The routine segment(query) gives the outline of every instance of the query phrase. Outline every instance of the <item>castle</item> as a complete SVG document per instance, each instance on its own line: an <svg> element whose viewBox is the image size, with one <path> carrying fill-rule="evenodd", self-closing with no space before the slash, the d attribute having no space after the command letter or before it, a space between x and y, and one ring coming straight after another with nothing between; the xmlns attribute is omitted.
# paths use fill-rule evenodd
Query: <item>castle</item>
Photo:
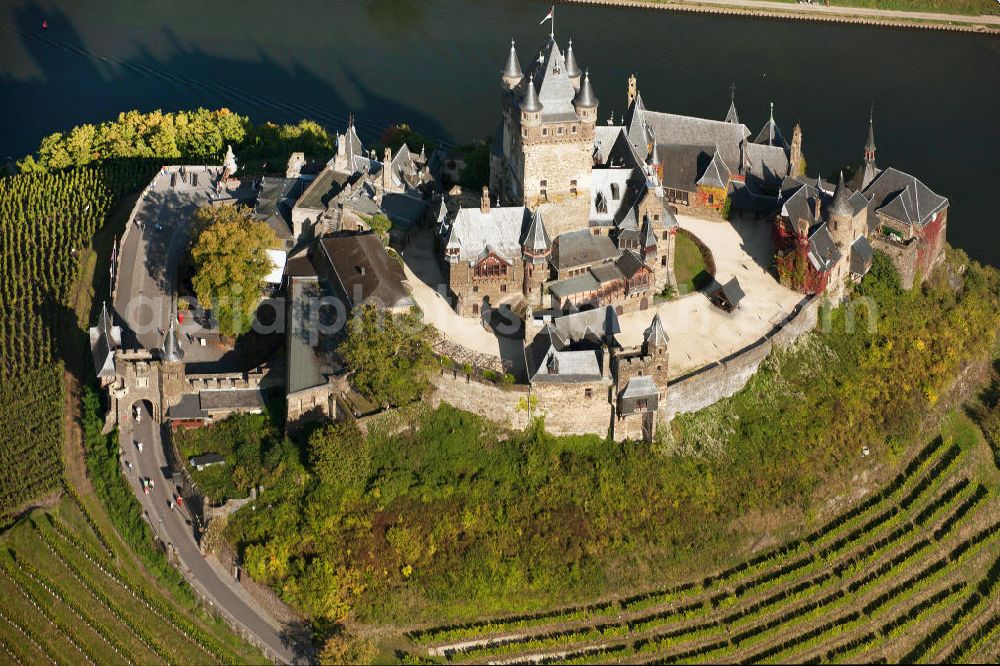
<svg viewBox="0 0 1000 666"><path fill-rule="evenodd" d="M825 293L836 298L842 296L847 282L859 280L870 269L875 249L889 256L900 275L904 288L910 289L917 280L926 278L943 256L949 200L935 193L917 178L894 168L878 169L875 159L874 122L870 119L863 161L848 186L842 172L836 186L823 182L822 178L789 178L783 183L774 233L777 250L776 262L782 277L792 287L809 294Z"/></svg>

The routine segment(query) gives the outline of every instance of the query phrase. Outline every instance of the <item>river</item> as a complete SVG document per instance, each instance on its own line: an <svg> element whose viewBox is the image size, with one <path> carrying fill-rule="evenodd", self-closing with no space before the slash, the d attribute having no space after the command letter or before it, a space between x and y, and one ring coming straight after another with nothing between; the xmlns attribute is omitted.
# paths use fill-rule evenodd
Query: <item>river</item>
<svg viewBox="0 0 1000 666"><path fill-rule="evenodd" d="M550 5L535 1L422 0L258 2L137 2L107 0L28 2L13 0L0 6L0 156L23 156L47 133L112 117L121 111L225 106L258 120L293 121L306 116L339 130L353 111L363 138L373 139L387 126L400 121L445 144L485 137L495 128L499 111L499 72L513 36L523 65L542 44L549 28L538 24ZM986 36L557 4L555 31L560 44L572 37L579 64L589 67L604 118L624 112L627 74L636 72L647 108L722 119L734 84L740 117L755 133L767 118L769 102L786 135L800 121L810 175L819 170L828 176L844 165L861 161L870 105L874 104L878 164L908 170L951 201L948 239L975 258L1000 266L1000 233L991 181L1000 170L1000 39Z"/></svg>

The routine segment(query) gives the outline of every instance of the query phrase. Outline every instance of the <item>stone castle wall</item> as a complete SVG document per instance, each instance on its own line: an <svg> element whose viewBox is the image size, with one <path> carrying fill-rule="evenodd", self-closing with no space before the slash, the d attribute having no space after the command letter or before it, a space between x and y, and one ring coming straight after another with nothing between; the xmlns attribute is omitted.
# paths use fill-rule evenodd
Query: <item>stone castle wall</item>
<svg viewBox="0 0 1000 666"><path fill-rule="evenodd" d="M820 300L812 297L801 302L798 309L775 331L753 345L729 357L676 380L669 384L661 405L661 415L667 421L671 420L676 414L697 411L735 394L745 386L775 346L781 349L789 347L803 334L815 329L818 321Z"/></svg>
<svg viewBox="0 0 1000 666"><path fill-rule="evenodd" d="M472 379L464 374L446 370L432 376L431 381L435 389L430 400L435 408L442 400L458 408L475 413L488 419L518 429L524 429L531 423L528 411L528 387L524 385L512 385L504 388Z"/></svg>
<svg viewBox="0 0 1000 666"><path fill-rule="evenodd" d="M565 232L587 227L590 207L590 190L592 163L592 135L590 140L580 140L524 144L523 187L525 205L534 210L546 203L552 204L543 208L545 227L551 239ZM576 193L572 192L574 180Z"/></svg>

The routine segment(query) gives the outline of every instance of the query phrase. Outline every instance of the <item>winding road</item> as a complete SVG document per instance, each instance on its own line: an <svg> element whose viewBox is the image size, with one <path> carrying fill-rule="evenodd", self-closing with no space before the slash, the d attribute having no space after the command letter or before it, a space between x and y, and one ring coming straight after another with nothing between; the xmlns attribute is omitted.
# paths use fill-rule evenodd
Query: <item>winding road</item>
<svg viewBox="0 0 1000 666"><path fill-rule="evenodd" d="M154 421L147 407L140 402L140 418L137 424L134 419L120 425L120 440L122 444L126 475L157 537L169 547L185 577L209 603L219 610L237 627L242 628L245 637L264 650L269 658L284 664L308 663L310 658L298 647L288 631L250 605L230 586L237 585L232 579L226 580L206 561L195 540L192 529L186 521L189 517L187 508L176 504L177 488L172 480L160 425ZM141 479L152 480L154 485L147 496L143 490ZM142 452L137 446L136 442L142 442Z"/></svg>

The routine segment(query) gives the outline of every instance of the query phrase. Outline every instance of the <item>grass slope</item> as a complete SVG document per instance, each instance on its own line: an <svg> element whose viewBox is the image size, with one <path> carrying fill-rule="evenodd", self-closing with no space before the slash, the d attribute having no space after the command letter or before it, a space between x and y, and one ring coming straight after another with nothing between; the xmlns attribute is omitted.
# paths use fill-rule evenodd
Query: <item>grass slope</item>
<svg viewBox="0 0 1000 666"><path fill-rule="evenodd" d="M993 607L1000 570L1000 531L997 471L977 428L966 417L955 414L947 422L942 433L908 461L901 461L895 478L815 529L725 569L632 597L615 599L585 608L577 607L465 625L431 627L410 633L415 645L404 661L430 660L466 663L502 659L514 662L542 659L547 663L591 663L623 658L636 663L675 663L733 660L756 663L817 661L938 660L955 653L967 658L986 657L992 646L984 638L995 634L986 611Z"/></svg>

